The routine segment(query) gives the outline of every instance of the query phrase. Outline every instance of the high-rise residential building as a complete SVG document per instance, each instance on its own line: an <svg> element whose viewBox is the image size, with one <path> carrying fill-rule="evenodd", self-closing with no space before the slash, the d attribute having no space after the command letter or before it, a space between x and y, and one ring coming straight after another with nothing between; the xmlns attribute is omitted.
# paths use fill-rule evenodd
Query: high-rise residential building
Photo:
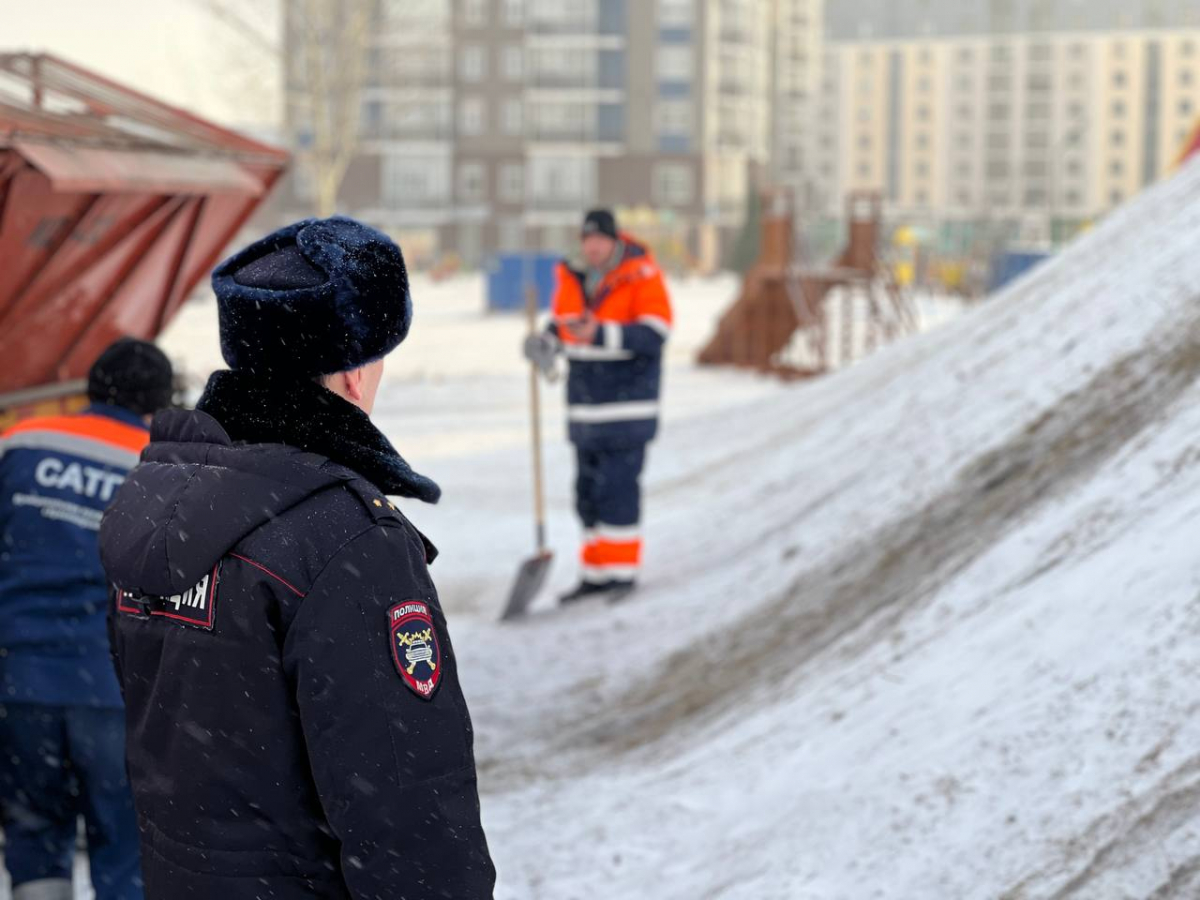
<svg viewBox="0 0 1200 900"><path fill-rule="evenodd" d="M824 199L826 215L839 216L842 196L853 190L881 191L894 218L939 225L962 234L987 225L1033 241L1061 237L1092 221L1168 172L1200 114L1200 6L1192 2L1143 2L972 0L888 0L873 19L852 19L855 2L829 5L831 41L826 45L816 119L821 124L815 167L830 188ZM857 12L872 4L858 0Z"/></svg>
<svg viewBox="0 0 1200 900"><path fill-rule="evenodd" d="M791 191L799 209L808 209L818 204L822 189L815 167L817 133L814 127L823 46L824 0L774 0L773 67L773 95L771 111L771 146L769 178L772 185L786 187Z"/></svg>
<svg viewBox="0 0 1200 900"><path fill-rule="evenodd" d="M431 257L452 251L473 265L495 250L534 249L564 250L573 245L583 211L596 204L624 209L642 234L704 264L714 264L742 225L747 193L758 179L774 176L802 187L812 134L805 121L816 86L821 0L380 0L369 53L369 81L363 100L362 145L343 183L338 205L402 237L417 255ZM303 134L302 116L294 118L293 132Z"/></svg>

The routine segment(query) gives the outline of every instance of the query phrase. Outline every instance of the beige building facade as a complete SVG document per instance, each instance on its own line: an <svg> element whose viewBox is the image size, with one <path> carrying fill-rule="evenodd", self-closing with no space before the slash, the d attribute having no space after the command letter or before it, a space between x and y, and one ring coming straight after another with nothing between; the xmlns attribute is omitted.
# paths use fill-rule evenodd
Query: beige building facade
<svg viewBox="0 0 1200 900"><path fill-rule="evenodd" d="M917 222L1005 223L1015 236L1031 241L1056 239L1101 216L1170 171L1186 139L1200 117L1200 27L839 41L827 45L818 111L819 134L816 167L831 188L822 199L825 215L838 216L843 195L860 189L882 192L892 217Z"/></svg>

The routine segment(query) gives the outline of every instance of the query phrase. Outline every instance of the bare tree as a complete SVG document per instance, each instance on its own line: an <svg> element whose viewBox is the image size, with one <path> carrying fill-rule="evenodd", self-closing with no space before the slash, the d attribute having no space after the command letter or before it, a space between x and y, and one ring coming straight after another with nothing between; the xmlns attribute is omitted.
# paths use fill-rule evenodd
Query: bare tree
<svg viewBox="0 0 1200 900"><path fill-rule="evenodd" d="M316 214L326 216L335 213L338 193L349 165L359 149L360 117L376 3L372 0L282 0L282 34L272 33L269 22L273 11L268 4L233 0L194 0L216 20L227 27L256 53L269 55L284 72L284 88L289 124L304 137L297 160L311 178Z"/></svg>

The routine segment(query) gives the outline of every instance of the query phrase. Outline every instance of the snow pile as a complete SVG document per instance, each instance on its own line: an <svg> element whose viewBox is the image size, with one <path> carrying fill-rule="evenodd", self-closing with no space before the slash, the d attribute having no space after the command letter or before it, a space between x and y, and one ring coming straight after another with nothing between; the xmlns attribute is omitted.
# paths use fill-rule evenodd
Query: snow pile
<svg viewBox="0 0 1200 900"><path fill-rule="evenodd" d="M1149 192L1063 255L972 314L829 379L723 405L718 388L708 414L675 405L680 372L669 379L667 429L652 454L648 483L648 565L645 589L630 605L542 615L515 629L489 622L528 543L526 458L516 448L438 461L430 467L450 489L443 508L413 513L446 551L435 575L455 616L456 641L476 719L487 822L503 880L499 897L556 900L624 895L663 898L1190 898L1200 895L1200 670L1200 556L1194 546L1200 511L1200 322L1200 166ZM569 459L557 446L551 458L558 583L569 583L575 536L569 513Z"/></svg>

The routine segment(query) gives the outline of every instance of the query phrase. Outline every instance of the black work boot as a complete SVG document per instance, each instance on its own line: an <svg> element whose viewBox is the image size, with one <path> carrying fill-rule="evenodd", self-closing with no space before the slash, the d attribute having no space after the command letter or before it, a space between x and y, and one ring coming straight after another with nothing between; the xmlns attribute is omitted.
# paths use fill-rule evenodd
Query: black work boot
<svg viewBox="0 0 1200 900"><path fill-rule="evenodd" d="M612 583L601 583L582 581L579 585L571 591L559 597L560 604L566 606L586 600L599 597L609 592Z"/></svg>

